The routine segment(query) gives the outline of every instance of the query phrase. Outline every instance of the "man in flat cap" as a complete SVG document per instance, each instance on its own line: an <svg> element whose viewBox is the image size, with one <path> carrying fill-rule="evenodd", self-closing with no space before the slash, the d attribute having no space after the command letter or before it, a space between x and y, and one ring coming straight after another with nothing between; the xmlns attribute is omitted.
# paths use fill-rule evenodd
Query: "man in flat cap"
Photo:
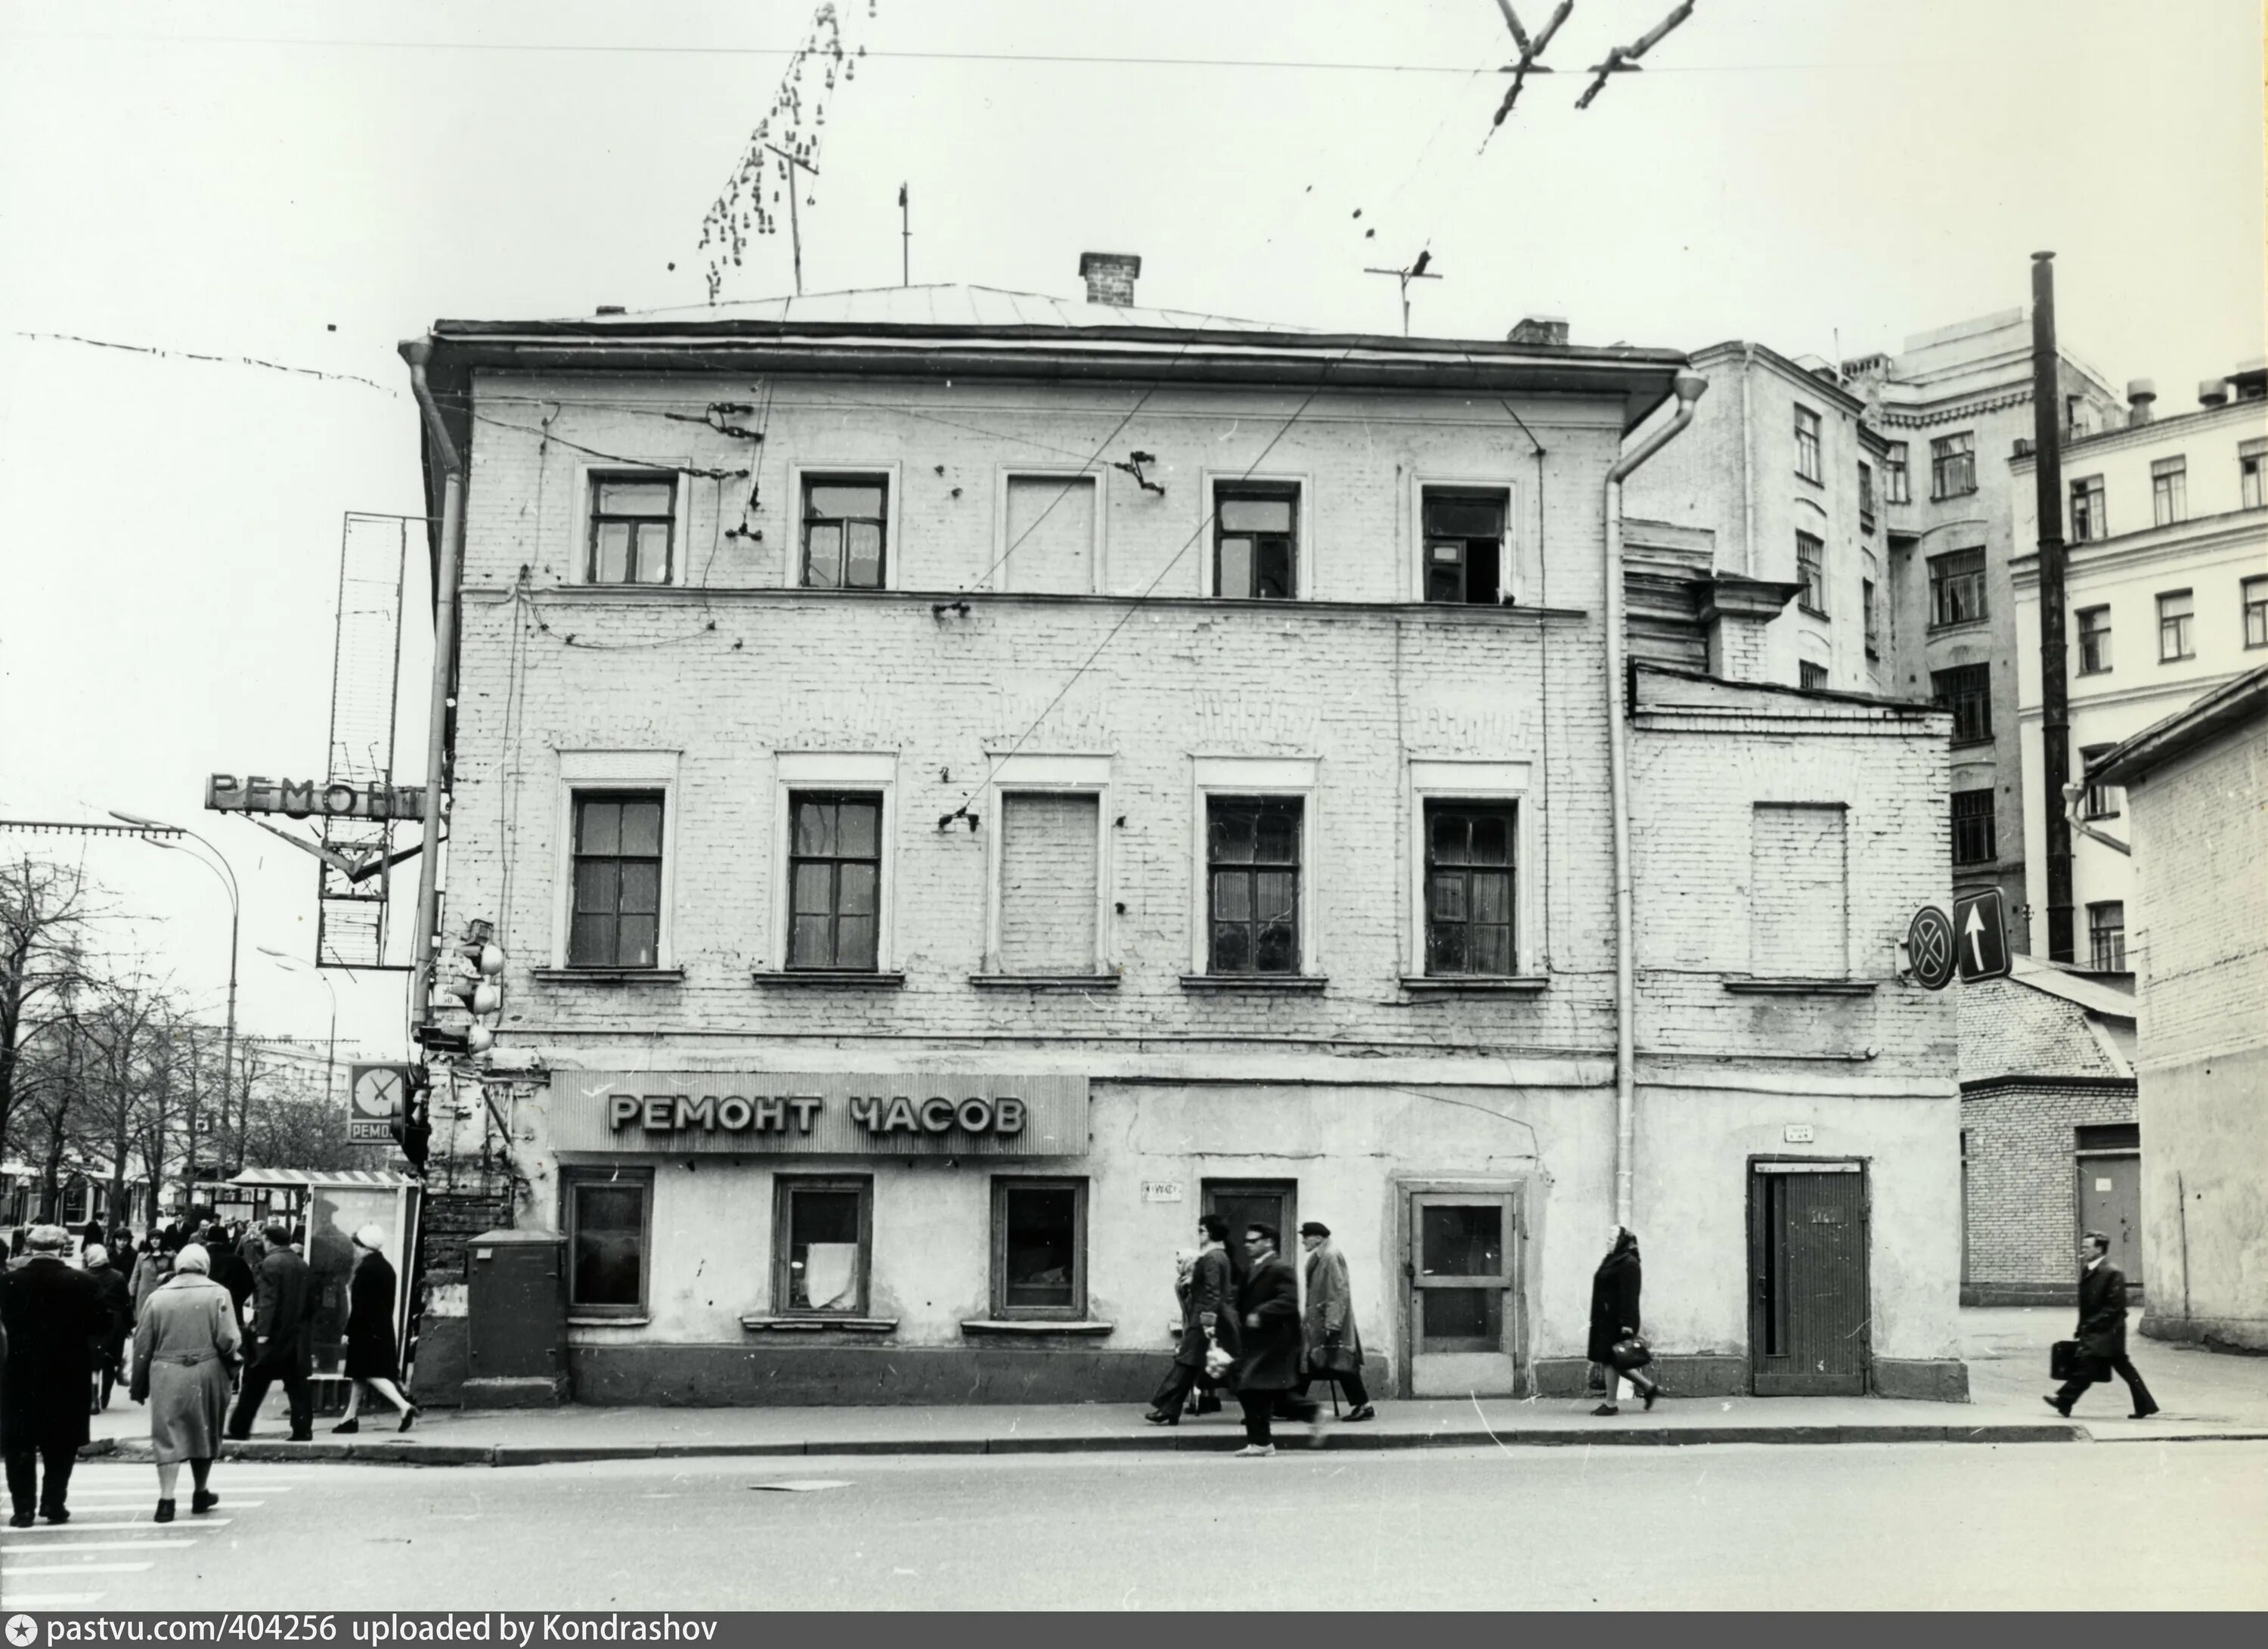
<svg viewBox="0 0 2268 1649"><path fill-rule="evenodd" d="M61 1226L48 1224L33 1226L26 1235L26 1262L0 1277L0 1328L4 1328L10 1357L0 1374L0 1452L11 1504L11 1528L31 1527L36 1511L54 1525L68 1521L67 1492L77 1451L87 1440L93 1346L102 1330L104 1312L96 1280L64 1262L70 1237Z"/></svg>
<svg viewBox="0 0 2268 1649"><path fill-rule="evenodd" d="M1300 1226L1300 1238L1307 1253L1304 1272L1307 1300L1304 1319L1307 1375L1299 1390L1304 1396L1308 1382L1317 1377L1343 1386L1351 1406L1345 1418L1357 1423L1375 1418L1361 1375L1363 1352L1352 1307L1347 1269L1344 1258L1331 1243L1329 1228L1321 1221L1309 1220Z"/></svg>

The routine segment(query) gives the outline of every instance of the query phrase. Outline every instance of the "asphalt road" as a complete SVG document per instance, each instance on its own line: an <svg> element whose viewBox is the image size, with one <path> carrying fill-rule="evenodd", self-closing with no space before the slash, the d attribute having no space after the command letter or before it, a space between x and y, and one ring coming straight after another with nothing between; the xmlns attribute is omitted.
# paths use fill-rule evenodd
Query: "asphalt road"
<svg viewBox="0 0 2268 1649"><path fill-rule="evenodd" d="M1752 1447L1291 1453L1261 1462L1211 1455L858 1458L419 1469L347 1466L223 1466L216 1514L152 1527L153 1475L147 1467L83 1466L66 1529L0 1533L0 1602L10 1609L1103 1608L2268 1608L2268 1443ZM753 1484L825 1483L801 1491L755 1491Z"/></svg>

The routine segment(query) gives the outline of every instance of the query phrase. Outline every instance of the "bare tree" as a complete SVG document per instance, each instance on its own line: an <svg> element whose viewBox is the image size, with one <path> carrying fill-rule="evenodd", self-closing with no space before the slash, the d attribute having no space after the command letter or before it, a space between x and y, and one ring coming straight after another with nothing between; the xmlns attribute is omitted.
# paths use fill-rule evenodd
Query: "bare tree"
<svg viewBox="0 0 2268 1649"><path fill-rule="evenodd" d="M19 1101L19 1074L27 1048L60 1022L56 1010L71 990L88 982L84 946L92 891L80 867L26 858L0 865L0 1154L4 1154Z"/></svg>

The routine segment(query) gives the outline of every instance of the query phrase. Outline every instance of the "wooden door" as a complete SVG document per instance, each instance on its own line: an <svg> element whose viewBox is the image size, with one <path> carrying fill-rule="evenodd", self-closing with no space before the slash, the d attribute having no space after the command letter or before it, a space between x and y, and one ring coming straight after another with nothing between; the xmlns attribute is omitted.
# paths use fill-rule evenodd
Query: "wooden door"
<svg viewBox="0 0 2268 1649"><path fill-rule="evenodd" d="M1855 1162L1760 1162L1753 1165L1749 1188L1752 1388L1756 1395L1863 1395L1867 1389L1870 1343L1867 1267L1868 1238L1863 1167Z"/></svg>
<svg viewBox="0 0 2268 1649"><path fill-rule="evenodd" d="M1408 1218L1409 1325L1412 1395L1514 1395L1518 1384L1517 1220L1514 1197L1508 1193L1411 1193Z"/></svg>
<svg viewBox="0 0 2268 1649"><path fill-rule="evenodd" d="M2098 1231L2110 1238L2109 1263L2117 1267L2128 1281L2130 1295L2139 1293L2143 1285L2142 1256L2139 1240L2139 1154L2123 1153L2108 1155L2081 1154L2077 1159L2080 1232Z"/></svg>
<svg viewBox="0 0 2268 1649"><path fill-rule="evenodd" d="M1300 1270L1296 1219L1297 1181L1206 1181L1203 1182L1203 1212L1220 1216L1229 1226L1226 1244L1234 1285L1241 1289L1248 1268L1244 1233L1247 1225L1259 1222L1278 1232L1278 1250L1292 1258L1295 1272Z"/></svg>

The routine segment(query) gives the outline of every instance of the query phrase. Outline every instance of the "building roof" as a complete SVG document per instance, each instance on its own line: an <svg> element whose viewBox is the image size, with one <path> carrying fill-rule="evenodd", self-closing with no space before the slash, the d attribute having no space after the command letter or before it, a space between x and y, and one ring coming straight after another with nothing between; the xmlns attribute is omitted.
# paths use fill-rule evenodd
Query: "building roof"
<svg viewBox="0 0 2268 1649"><path fill-rule="evenodd" d="M2242 725L2268 716L2268 664L2220 685L2188 706L2118 744L2087 769L2087 782L2132 785L2145 779L2151 771Z"/></svg>
<svg viewBox="0 0 2268 1649"><path fill-rule="evenodd" d="M2021 1078L2050 1081L2064 1078L2132 1080L2133 998L2128 993L2028 957L2019 957L2010 977L1958 985L1959 1077L1963 1086Z"/></svg>
<svg viewBox="0 0 2268 1649"><path fill-rule="evenodd" d="M934 283L846 291L559 318L553 324L608 331L644 323L702 324L733 320L873 326L932 326L968 328L1140 327L1179 330L1208 328L1227 331L1300 333L1310 329L1270 322L1179 310L1118 306L967 283ZM442 321L440 330L475 323Z"/></svg>

